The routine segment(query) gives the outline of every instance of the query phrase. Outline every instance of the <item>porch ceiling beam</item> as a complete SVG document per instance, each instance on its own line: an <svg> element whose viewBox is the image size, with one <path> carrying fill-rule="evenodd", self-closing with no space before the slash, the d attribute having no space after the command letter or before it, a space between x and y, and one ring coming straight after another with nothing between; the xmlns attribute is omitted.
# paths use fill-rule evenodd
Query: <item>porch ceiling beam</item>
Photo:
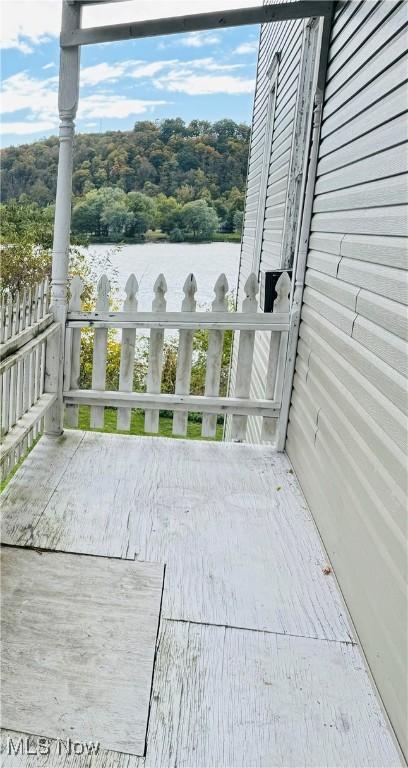
<svg viewBox="0 0 408 768"><path fill-rule="evenodd" d="M247 25L277 22L295 19L325 16L331 14L333 4L332 0L300 0L299 2L279 3L271 5L250 7L183 16L141 21L130 23L88 28L81 28L62 32L60 41L61 47L67 47L140 38L150 37Z"/></svg>

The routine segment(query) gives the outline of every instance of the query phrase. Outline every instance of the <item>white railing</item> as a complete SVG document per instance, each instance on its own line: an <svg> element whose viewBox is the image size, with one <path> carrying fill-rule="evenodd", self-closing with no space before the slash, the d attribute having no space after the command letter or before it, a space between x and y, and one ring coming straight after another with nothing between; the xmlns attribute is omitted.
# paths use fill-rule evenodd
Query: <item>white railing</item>
<svg viewBox="0 0 408 768"><path fill-rule="evenodd" d="M151 312L139 312L137 300L138 284L133 274L126 283L126 298L122 311L109 311L110 286L106 275L102 276L98 285L95 311L81 311L82 282L77 276L71 283L71 297L67 320L64 379L64 398L67 422L71 426L78 426L78 405L91 405L91 427L104 427L104 407L118 408L117 429L130 430L131 408L137 408L145 410L145 432L158 433L160 409L173 411L173 435L186 435L188 411L203 413L202 432L203 437L213 437L216 432L217 415L228 414L232 416L231 437L235 440L244 440L248 415L263 417L263 437L269 439L279 413L289 325L289 299L290 277L283 272L276 289L277 294L273 313L259 313L257 298L259 287L255 275L250 275L245 286L246 295L240 312L229 312L226 297L228 286L225 275L220 275L215 285L212 311L197 313L195 297L197 286L193 274L188 275L183 288L184 296L180 312L166 312L166 282L163 274L156 279ZM268 376L263 400L250 397L255 335L258 331L270 335ZM200 328L209 332L204 395L190 395L190 383L193 355L193 335ZM234 392L227 396L219 395L224 333L227 329L239 333ZM163 358L164 330L178 329L179 339L175 390L173 394L161 393ZM133 392L133 374L137 328L150 329L148 369L145 392ZM119 386L119 391L106 390L107 341L109 328L122 329ZM92 389L80 389L81 329L94 329L92 380Z"/></svg>
<svg viewBox="0 0 408 768"><path fill-rule="evenodd" d="M1 300L0 319L0 391L1 425L0 465L2 478L7 475L36 438L41 430L45 414L56 398L56 393L51 391L51 385L46 376L47 352L47 342L59 331L59 327L53 320L53 316L49 309L49 290L48 281L44 281L31 290L16 294L4 293Z"/></svg>

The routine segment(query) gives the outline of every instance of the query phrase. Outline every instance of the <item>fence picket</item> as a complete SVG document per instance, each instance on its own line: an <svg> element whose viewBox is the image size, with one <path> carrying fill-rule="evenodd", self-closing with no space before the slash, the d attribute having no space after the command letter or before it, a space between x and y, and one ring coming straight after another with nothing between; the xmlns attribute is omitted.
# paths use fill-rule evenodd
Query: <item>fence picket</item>
<svg viewBox="0 0 408 768"><path fill-rule="evenodd" d="M1 297L0 321L0 344L5 340L6 324L7 297L6 293L4 292Z"/></svg>
<svg viewBox="0 0 408 768"><path fill-rule="evenodd" d="M69 328L66 330L65 351L65 362L66 366L64 370L64 389L72 389L79 388L80 372L81 328L74 329ZM81 307L81 297L83 290L83 280L77 275L73 277L70 286L70 292L69 311L80 311ZM68 427L74 428L78 426L79 410L77 405L67 405L65 409L65 420Z"/></svg>
<svg viewBox="0 0 408 768"><path fill-rule="evenodd" d="M194 330L181 330L179 333L179 345L177 365L175 394L188 394L190 387ZM184 283L183 290L185 297L182 303L182 312L195 312L196 308L195 294L197 290L197 284L194 276L191 272ZM172 431L174 435L185 436L187 432L188 412L174 412L173 417L173 426Z"/></svg>
<svg viewBox="0 0 408 768"><path fill-rule="evenodd" d="M147 377L147 392L153 394L158 394L161 390L161 383L163 363L163 354L164 330L158 329L150 329L148 370ZM166 312L166 300L165 295L167 291L167 284L164 275L160 273L154 285L154 296L152 304L152 312ZM146 433L158 433L159 429L159 410L146 410L145 415L144 428Z"/></svg>
<svg viewBox="0 0 408 768"><path fill-rule="evenodd" d="M106 379L107 342L108 334L108 329L95 328L93 356L92 389L103 391L105 389ZM98 283L97 292L96 311L105 311L109 309L109 300L110 284L106 275L102 275ZM104 406L92 406L91 411L90 424L92 428L103 428L104 424Z"/></svg>
<svg viewBox="0 0 408 768"><path fill-rule="evenodd" d="M281 401L284 371L288 338L288 332L272 332L271 333L265 391L265 399L268 399ZM276 296L273 307L273 313L284 313L289 312L289 294L291 287L291 280L287 272L283 272L276 283L275 290ZM264 417L262 423L261 442L274 442L276 434L277 418Z"/></svg>
<svg viewBox="0 0 408 768"><path fill-rule="evenodd" d="M240 398L245 398L249 397L250 391L252 371L255 336L255 331L240 331L236 371L235 389L234 396ZM242 313L256 312L258 304L256 297L259 289L258 282L255 274L251 273L246 282L244 288L246 298L243 300L242 309ZM233 415L231 425L231 436L232 440L241 442L246 438L247 416L237 415Z"/></svg>
<svg viewBox="0 0 408 768"><path fill-rule="evenodd" d="M131 392L133 388L133 377L135 357L136 329L122 329L120 366L119 381L119 390L125 392ZM138 283L134 274L130 274L125 287L126 298L123 305L123 312L136 312L138 305L137 297L138 289ZM117 412L117 428L123 430L130 430L131 420L131 408L120 408Z"/></svg>
<svg viewBox="0 0 408 768"><path fill-rule="evenodd" d="M10 401L11 387L11 370L5 372L3 379L3 388L2 415L1 413L2 421L2 435L6 435L9 430ZM7 341L12 336L12 296L9 291L5 299L5 316L4 337L4 341Z"/></svg>
<svg viewBox="0 0 408 768"><path fill-rule="evenodd" d="M205 396L216 396L219 394L224 338L224 331L209 330L205 385ZM228 291L228 282L225 274L221 274L217 280L214 287L215 298L212 304L212 312L227 311L227 304L226 295ZM202 419L202 437L214 437L216 434L217 418L217 414L203 414Z"/></svg>

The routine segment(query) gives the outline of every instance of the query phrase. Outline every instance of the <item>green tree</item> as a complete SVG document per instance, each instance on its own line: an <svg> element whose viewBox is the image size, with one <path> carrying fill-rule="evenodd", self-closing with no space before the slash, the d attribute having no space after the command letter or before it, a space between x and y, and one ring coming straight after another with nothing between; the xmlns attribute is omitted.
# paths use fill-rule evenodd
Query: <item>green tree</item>
<svg viewBox="0 0 408 768"><path fill-rule="evenodd" d="M126 228L126 234L131 236L142 237L147 230L155 226L157 214L155 200L140 192L130 192L127 196L127 203L128 209L132 215L132 219Z"/></svg>
<svg viewBox="0 0 408 768"><path fill-rule="evenodd" d="M214 234L217 229L219 224L217 215L214 209L208 205L205 200L195 200L184 205L181 214L181 226L187 236L197 241L210 239Z"/></svg>
<svg viewBox="0 0 408 768"><path fill-rule="evenodd" d="M163 232L169 233L180 224L180 218L182 207L173 196L168 197L161 193L155 198L157 214L157 224Z"/></svg>

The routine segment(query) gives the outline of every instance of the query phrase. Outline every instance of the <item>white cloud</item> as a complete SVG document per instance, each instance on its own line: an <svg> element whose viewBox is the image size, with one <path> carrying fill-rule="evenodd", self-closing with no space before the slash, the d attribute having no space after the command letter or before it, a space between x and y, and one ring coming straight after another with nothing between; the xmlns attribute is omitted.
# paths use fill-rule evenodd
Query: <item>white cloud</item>
<svg viewBox="0 0 408 768"><path fill-rule="evenodd" d="M57 89L58 77L53 77L40 80L32 77L23 71L11 76L3 81L3 86L1 98L1 104L3 113L8 114L23 110L29 109L33 116L37 119L53 122L54 125L57 121Z"/></svg>
<svg viewBox="0 0 408 768"><path fill-rule="evenodd" d="M141 65L132 70L128 72L128 76L134 78L151 77L157 74L161 70L169 66L177 63L177 60L161 60L163 61L158 61L146 63L141 63Z"/></svg>
<svg viewBox="0 0 408 768"><path fill-rule="evenodd" d="M78 119L91 118L126 118L132 115L143 114L154 109L154 107L166 104L166 101L158 100L129 99L123 96L110 93L102 93L80 98L78 113Z"/></svg>
<svg viewBox="0 0 408 768"><path fill-rule="evenodd" d="M215 33L211 32L191 32L184 37L179 41L182 46L197 48L209 45L213 45L219 43L221 39L219 35Z"/></svg>
<svg viewBox="0 0 408 768"><path fill-rule="evenodd" d="M1 43L1 48L16 48L24 53L33 53L33 46L40 44L59 34L61 15L61 0L2 0L0 5L2 30Z"/></svg>
<svg viewBox="0 0 408 768"><path fill-rule="evenodd" d="M190 95L206 95L220 93L230 94L247 93L253 92L254 88L254 80L250 79L246 79L229 75L195 75L190 73L186 76L174 75L172 76L168 75L164 80L156 80L155 84L157 88L171 92L181 92Z"/></svg>
<svg viewBox="0 0 408 768"><path fill-rule="evenodd" d="M80 81L82 86L93 86L98 84L117 80L121 76L123 75L126 69L127 62L121 62L113 65L103 62L96 65L86 67L80 70Z"/></svg>
<svg viewBox="0 0 408 768"><path fill-rule="evenodd" d="M56 39L60 33L61 13L61 0L1 0L0 4L2 33L1 48L16 48L25 53L32 53L34 47L50 39ZM242 0L195 0L193 9L191 0L172 0L170 9L168 0L130 0L116 3L114 7L109 3L85 6L83 10L83 27L99 25L126 22L203 12L242 7ZM245 5L258 5L260 0L245 0ZM198 47L196 42L182 43ZM207 36L216 36L216 33L207 32ZM190 34L184 39L189 40Z"/></svg>
<svg viewBox="0 0 408 768"><path fill-rule="evenodd" d="M255 41L249 41L241 44L232 52L235 54L250 54L258 52L258 45L259 47L258 41L254 40Z"/></svg>
<svg viewBox="0 0 408 768"><path fill-rule="evenodd" d="M38 133L42 134L54 128L56 124L51 121L37 121L35 122L23 121L17 122L0 122L0 133L3 135L26 135Z"/></svg>
<svg viewBox="0 0 408 768"><path fill-rule="evenodd" d="M2 110L4 114L12 114L24 110L28 110L28 115L25 122L20 120L7 123L3 123L2 133L36 133L56 129L58 125L57 96L58 77L51 77L41 80L31 77L24 71L10 77L3 82L2 103ZM152 111L156 107L168 103L161 99L134 99L105 89L89 95L81 95L79 103L78 120L91 120L97 118L109 118L120 119Z"/></svg>
<svg viewBox="0 0 408 768"><path fill-rule="evenodd" d="M43 70L47 70L55 67L56 66L54 62L50 62L42 67Z"/></svg>

